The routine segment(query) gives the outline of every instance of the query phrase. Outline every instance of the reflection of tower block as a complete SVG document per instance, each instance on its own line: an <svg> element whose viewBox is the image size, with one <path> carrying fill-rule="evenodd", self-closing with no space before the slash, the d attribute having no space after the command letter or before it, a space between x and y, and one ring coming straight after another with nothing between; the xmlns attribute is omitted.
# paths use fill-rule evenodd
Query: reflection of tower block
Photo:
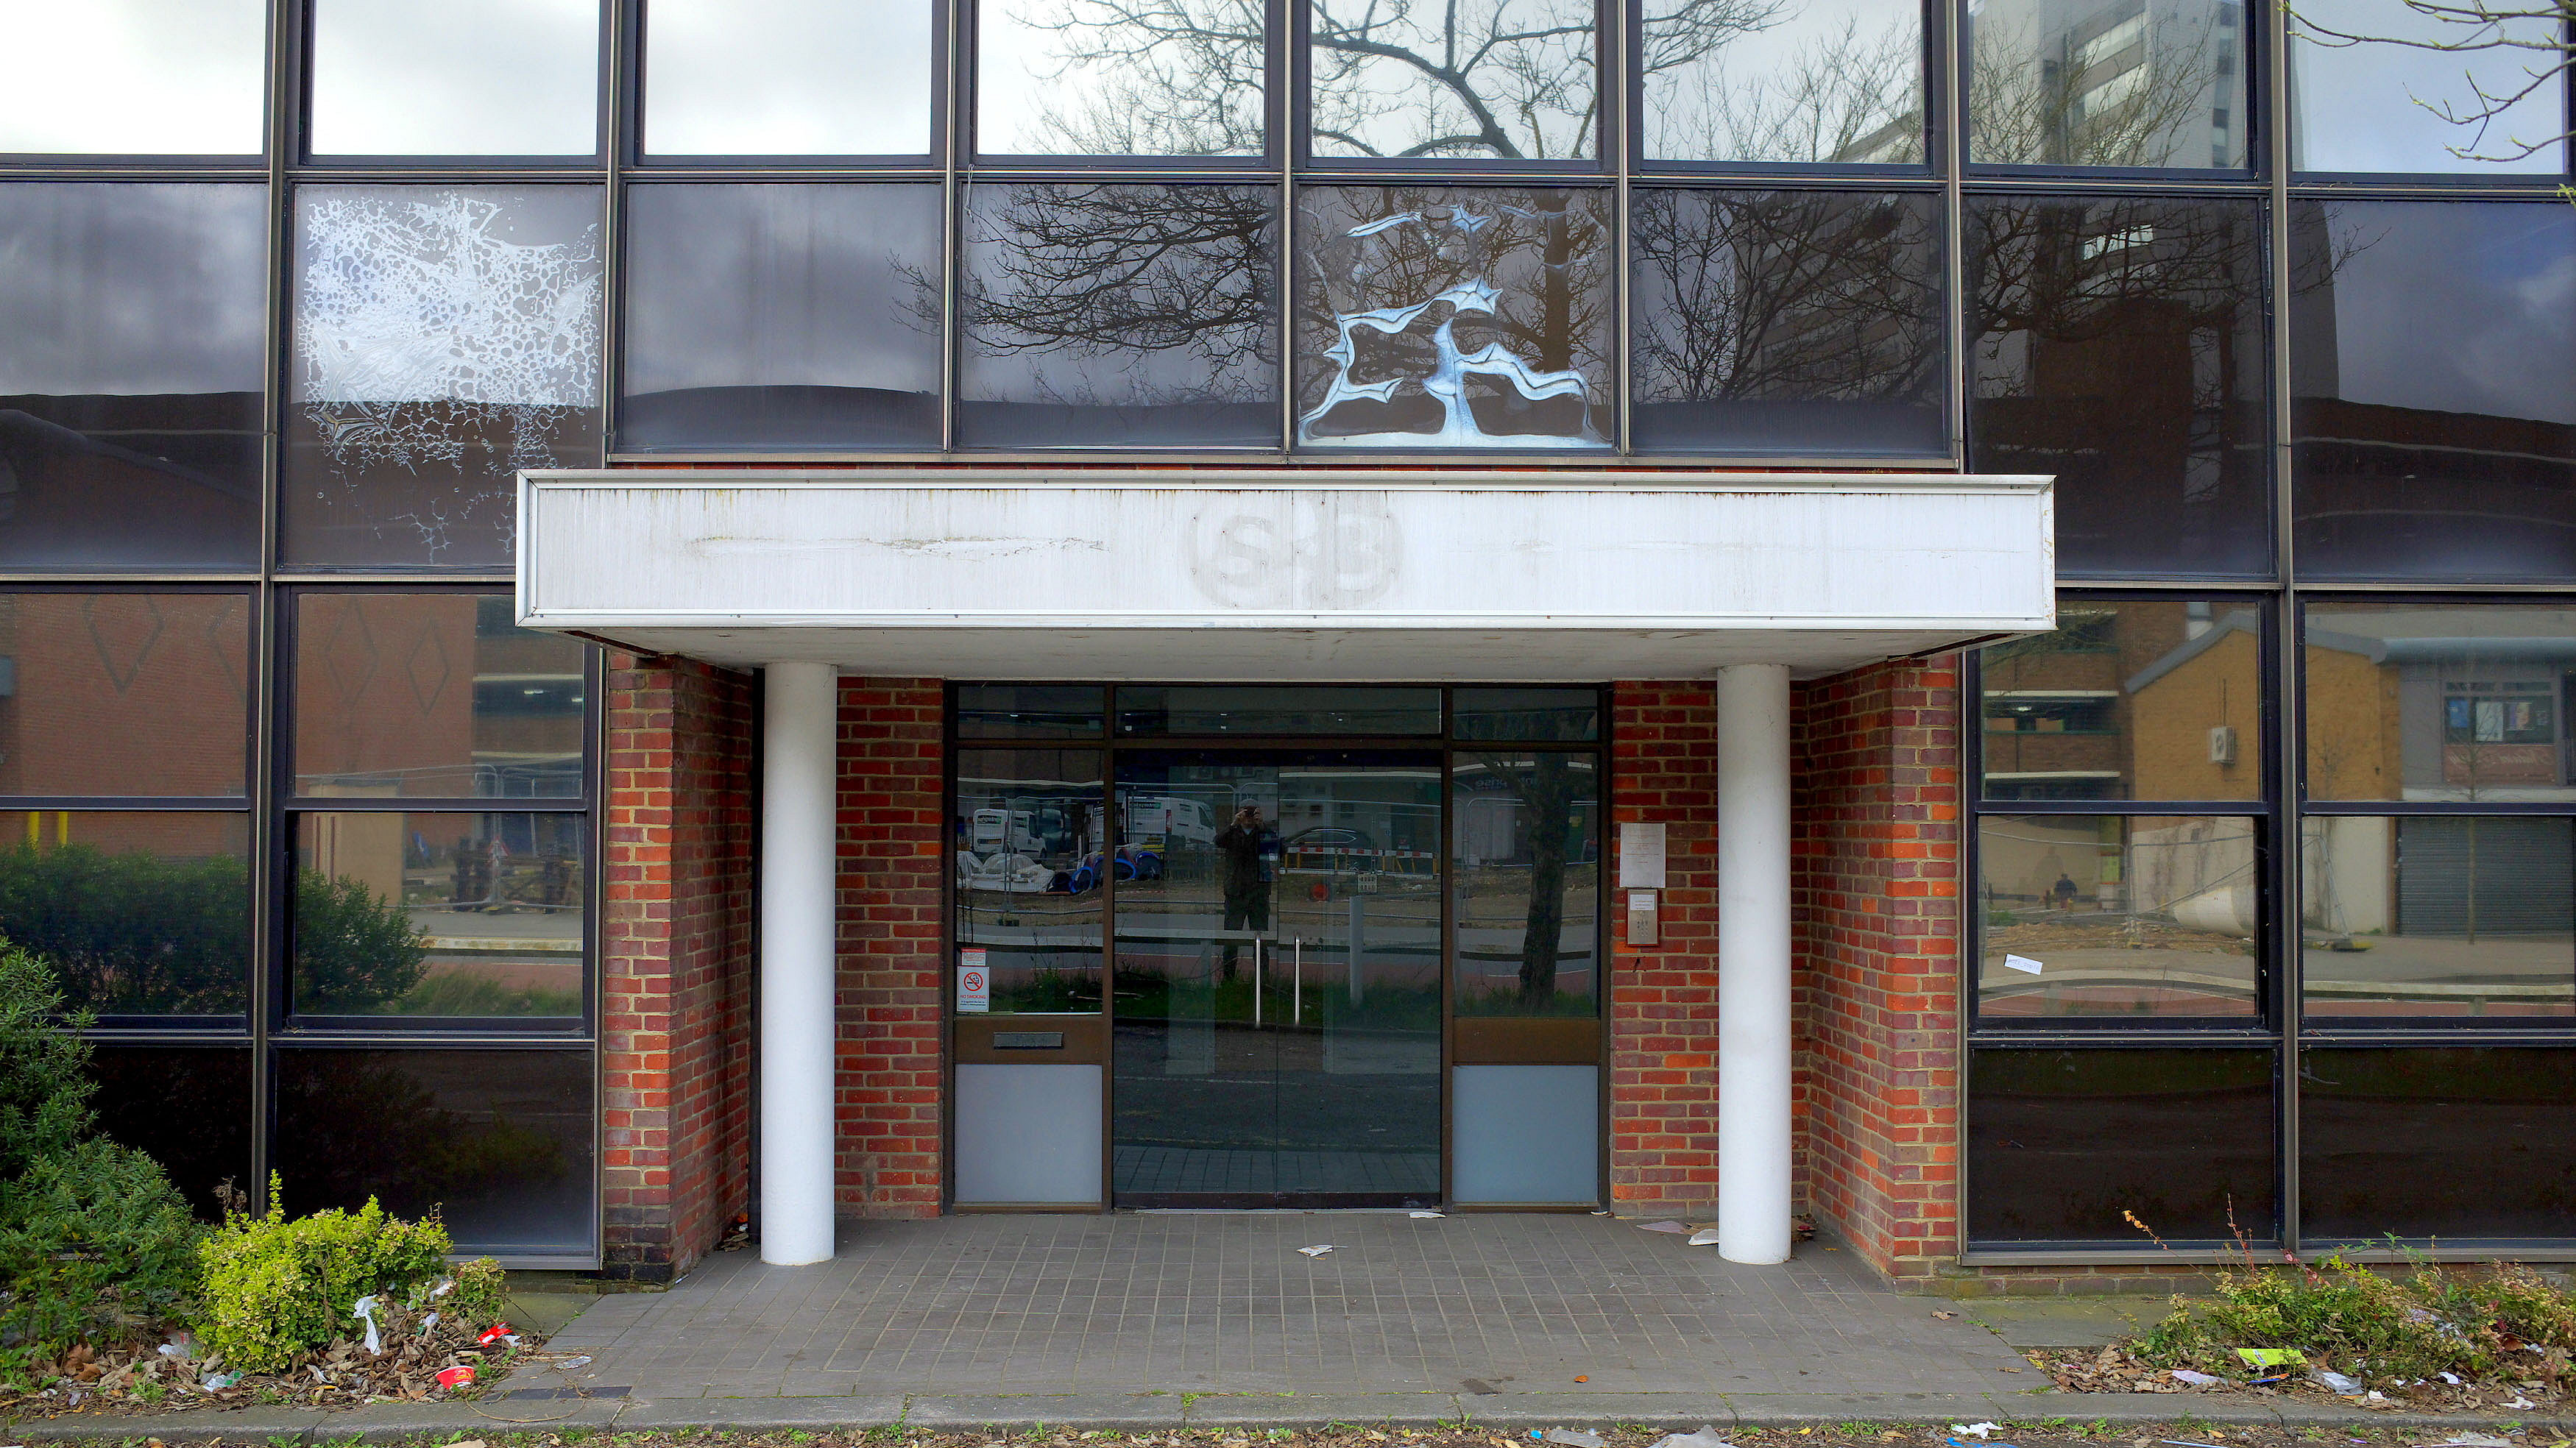
<svg viewBox="0 0 2576 1448"><path fill-rule="evenodd" d="M491 899L493 892L493 868L489 857L470 842L461 843L455 858L453 901L460 905L478 904Z"/></svg>
<svg viewBox="0 0 2576 1448"><path fill-rule="evenodd" d="M563 906L572 903L575 884L572 859L562 855L549 855L542 860L537 890L537 903L552 906Z"/></svg>

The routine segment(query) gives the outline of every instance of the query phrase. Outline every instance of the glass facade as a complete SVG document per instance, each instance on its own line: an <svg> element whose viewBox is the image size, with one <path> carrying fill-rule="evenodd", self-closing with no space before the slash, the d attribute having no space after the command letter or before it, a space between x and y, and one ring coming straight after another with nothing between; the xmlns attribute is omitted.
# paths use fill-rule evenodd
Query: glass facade
<svg viewBox="0 0 2576 1448"><path fill-rule="evenodd" d="M2562 78L2467 126L2489 64L2386 42L2447 35L2399 7L2188 0L1804 0L1753 14L1725 0L1624 10L1572 0L1180 6L655 1L110 0L13 17L12 37L51 57L0 102L0 929L36 933L117 1042L124 1092L157 1068L248 1085L184 1178L336 1172L410 1130L454 1146L404 1201L445 1200L466 1244L574 1260L592 1250L597 656L509 624L514 474L623 459L1459 458L1525 467L1798 462L2054 474L2065 627L1971 666L1969 1235L1993 1243L2118 1238L2038 1164L2084 1120L2136 1116L2139 1173L2156 1177L2157 1111L2201 1101L2233 1151L2172 1176L2167 1237L2365 1233L2528 1236L2564 1188L2548 1160L2475 1221L2402 1201L2369 1154L2445 1118L2479 1123L2439 1150L2510 1141L2575 1058L2567 834L2576 806L2563 589L2576 594L2576 255ZM960 693L955 731L992 756L959 826L1006 912L1099 849L1058 791L1116 792L1118 751L1287 734L1421 742L1460 808L1424 850L1462 878L1510 882L1439 988L1543 1013L1601 993L1565 940L1601 823L1570 802L1597 715L1500 688L1312 702L1231 686L1153 691L1006 684ZM317 1105L362 1080L386 1087L384 1114L337 1119ZM2518 1073L2515 1098L2461 1085L2484 1062Z"/></svg>

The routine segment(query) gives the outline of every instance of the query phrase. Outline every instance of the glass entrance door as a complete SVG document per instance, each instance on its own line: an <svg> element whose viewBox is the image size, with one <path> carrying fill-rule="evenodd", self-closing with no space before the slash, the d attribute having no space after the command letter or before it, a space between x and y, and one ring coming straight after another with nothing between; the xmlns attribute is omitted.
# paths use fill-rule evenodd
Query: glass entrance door
<svg viewBox="0 0 2576 1448"><path fill-rule="evenodd" d="M1440 1197L1442 758L1429 751L1122 751L1115 786L1112 1194L1115 1205L1289 1206L1433 1205Z"/></svg>

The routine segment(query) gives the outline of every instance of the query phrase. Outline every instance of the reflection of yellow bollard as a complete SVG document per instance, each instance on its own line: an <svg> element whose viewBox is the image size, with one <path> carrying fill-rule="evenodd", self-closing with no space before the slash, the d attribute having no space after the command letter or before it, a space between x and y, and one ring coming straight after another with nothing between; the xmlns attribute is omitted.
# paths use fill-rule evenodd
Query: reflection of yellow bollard
<svg viewBox="0 0 2576 1448"><path fill-rule="evenodd" d="M61 811L56 814L56 843L58 847L69 843L71 814L67 811Z"/></svg>
<svg viewBox="0 0 2576 1448"><path fill-rule="evenodd" d="M31 810L26 812L26 842L29 849L34 850L41 846L41 812Z"/></svg>

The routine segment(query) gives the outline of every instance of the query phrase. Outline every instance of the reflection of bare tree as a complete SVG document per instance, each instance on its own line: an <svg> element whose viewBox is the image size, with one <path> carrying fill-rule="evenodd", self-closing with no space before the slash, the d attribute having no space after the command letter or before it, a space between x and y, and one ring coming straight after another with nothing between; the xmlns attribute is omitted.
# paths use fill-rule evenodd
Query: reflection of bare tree
<svg viewBox="0 0 2576 1448"><path fill-rule="evenodd" d="M1633 198L1633 253L1639 301L1634 345L1637 394L1644 401L1719 401L1760 398L1910 400L1937 394L1942 352L1936 259L1937 207L1927 198L1804 192L1725 192L1639 190Z"/></svg>
<svg viewBox="0 0 2576 1448"><path fill-rule="evenodd" d="M2133 198L2081 200L1994 196L1975 199L1967 215L1967 253L1977 317L1971 375L1980 466L2058 474L2061 542L2128 555L2161 547L2188 561L2237 558L2242 506L2257 497L2266 478L2263 249L2260 208L2247 202Z"/></svg>
<svg viewBox="0 0 2576 1448"><path fill-rule="evenodd" d="M2347 29L2323 23L2307 5L2297 6L2291 17L2298 40L2329 48L2380 45L2475 57L2492 56L2500 63L2486 67L2464 64L2461 78L2469 94L2431 100L2409 94L2412 103L2468 133L2463 144L2445 148L2464 160L2508 163L2531 158L2576 136L2569 110L2551 100L2564 94L2570 70L2576 68L2576 0L2402 0L2403 7L2424 26L2425 34L2399 37L2374 26ZM2490 145L2489 132L2509 113L2535 99L2541 104L2513 120L2539 119L2545 131L2531 138L2511 134Z"/></svg>
<svg viewBox="0 0 2576 1448"><path fill-rule="evenodd" d="M966 265L960 280L959 323L966 345L985 356L1052 355L1076 359L1109 358L1131 373L1131 400L1250 400L1273 395L1277 227L1275 193L1265 188L1213 185L1027 185L976 187L967 206ZM916 268L908 277L915 317L927 329L940 325L939 278Z"/></svg>
<svg viewBox="0 0 2576 1448"><path fill-rule="evenodd" d="M1776 23L1771 17L1701 40L1701 54L1648 70L1645 108L1639 119L1649 157L1676 160L1736 160L1764 162L1920 163L1924 153L1922 33L1919 19L1910 14L1876 29L1865 29L1856 17L1804 40L1784 62L1766 66L1729 64L1731 42ZM1650 20L1645 42L1650 56L1656 53L1660 37Z"/></svg>
<svg viewBox="0 0 2576 1448"><path fill-rule="evenodd" d="M2124 0L2070 25L2041 25L2039 15L2008 18L1993 4L1974 22L1969 103L1973 159L1990 163L2083 166L2198 167L2243 165L2245 150L2241 87L2232 79L2242 71L2241 7L2223 0L2194 0L2189 14L2175 0Z"/></svg>
<svg viewBox="0 0 2576 1448"><path fill-rule="evenodd" d="M1318 155L1364 157L1484 156L1505 159L1555 159L1594 155L1599 105L1596 10L1582 0L1314 0L1309 36L1314 147ZM1057 68L1037 80L1069 79L1068 98L1050 103L1041 127L1059 150L1078 154L1214 155L1261 151L1265 8L1252 0L1020 0L1022 24L1056 34ZM1646 22L1643 73L1649 78L1696 63L1730 40L1774 24L1788 8L1788 0L1662 0Z"/></svg>

